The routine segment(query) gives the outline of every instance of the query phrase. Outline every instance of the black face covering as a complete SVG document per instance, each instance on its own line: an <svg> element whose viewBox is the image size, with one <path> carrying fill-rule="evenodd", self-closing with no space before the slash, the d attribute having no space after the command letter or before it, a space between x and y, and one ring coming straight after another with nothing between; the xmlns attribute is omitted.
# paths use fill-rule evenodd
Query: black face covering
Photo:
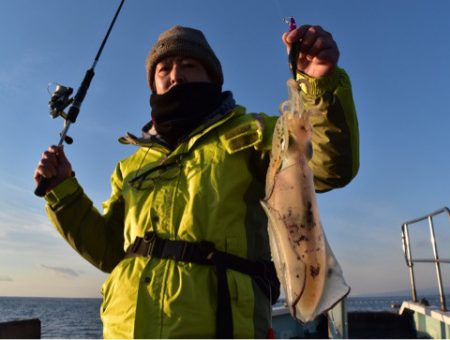
<svg viewBox="0 0 450 340"><path fill-rule="evenodd" d="M152 94L150 98L150 104L152 111L152 120L156 130L161 136L173 146L177 144L179 139L188 134L198 127L204 118L212 113L219 106L223 99L222 97L221 86L212 83L200 82L178 84L162 95Z"/></svg>

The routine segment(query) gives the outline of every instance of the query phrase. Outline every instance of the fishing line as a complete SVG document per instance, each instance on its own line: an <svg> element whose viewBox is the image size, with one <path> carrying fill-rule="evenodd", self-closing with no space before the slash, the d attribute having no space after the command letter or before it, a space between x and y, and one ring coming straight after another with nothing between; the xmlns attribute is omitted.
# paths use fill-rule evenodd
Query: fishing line
<svg viewBox="0 0 450 340"><path fill-rule="evenodd" d="M276 9L278 13L278 17L280 22L284 22L285 23L291 18L292 18L293 13L287 13L282 7L279 0L274 0L274 2Z"/></svg>
<svg viewBox="0 0 450 340"><path fill-rule="evenodd" d="M278 14L278 17L281 18L285 17L285 15L283 15L283 12L281 6L279 2L279 0L274 0L275 6L277 10Z"/></svg>
<svg viewBox="0 0 450 340"><path fill-rule="evenodd" d="M299 54L299 44L294 42L291 46L288 57L289 66L291 70L292 76L295 81L297 72L297 61ZM295 20L291 12L290 16L283 15L281 5L279 0L274 0L275 6L279 14L280 20L287 24L290 32L298 27L297 26Z"/></svg>

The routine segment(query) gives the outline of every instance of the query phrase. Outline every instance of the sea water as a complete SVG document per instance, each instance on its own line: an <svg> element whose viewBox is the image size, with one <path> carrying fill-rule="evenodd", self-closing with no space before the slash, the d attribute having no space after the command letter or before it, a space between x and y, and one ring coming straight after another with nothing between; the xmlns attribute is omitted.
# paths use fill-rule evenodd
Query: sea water
<svg viewBox="0 0 450 340"><path fill-rule="evenodd" d="M102 338L102 325L99 314L100 311L101 299L69 298L44 298L22 297L0 297L0 322L38 318L41 322L41 338Z"/></svg>
<svg viewBox="0 0 450 340"><path fill-rule="evenodd" d="M41 338L102 338L102 326L99 314L100 311L101 299L65 298L41 298L19 297L0 297L0 322L38 318L41 322ZM412 300L407 296L392 296L388 297L351 297L347 298L347 309L349 312L356 311L389 311L396 312L399 311L391 306L398 306L405 300ZM439 306L439 300L437 296L427 297L429 304ZM277 304L282 306L282 300Z"/></svg>

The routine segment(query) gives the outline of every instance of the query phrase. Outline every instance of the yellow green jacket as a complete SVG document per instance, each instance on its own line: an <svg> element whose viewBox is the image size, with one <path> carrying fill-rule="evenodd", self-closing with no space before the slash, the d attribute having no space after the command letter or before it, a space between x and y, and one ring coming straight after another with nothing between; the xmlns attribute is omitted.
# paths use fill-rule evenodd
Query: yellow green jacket
<svg viewBox="0 0 450 340"><path fill-rule="evenodd" d="M152 139L143 139L129 135L121 141L137 145L137 151L117 164L111 179L112 191L110 198L103 204L104 214L98 212L74 177L66 180L46 195L48 215L60 233L77 252L99 269L111 273L102 287L103 300L101 312L105 338L214 338L217 293L215 267L164 259L139 257L124 258L124 253L137 236L142 237L149 231L155 231L160 237L174 240L197 241L206 240L214 243L217 249L252 260L270 259L266 217L259 203L264 196L265 175L273 130L277 118L262 114L246 114L244 107L236 106L227 114L198 128L173 151ZM314 153L310 164L315 175L316 190L322 192L346 185L356 174L359 166L358 128L349 79L343 70L337 68L332 76L319 79L307 78L311 85L308 93L303 93L304 101L320 110L320 114L312 116ZM265 337L270 324L271 305L268 298L248 275L228 269L227 276L231 298L234 336L242 338Z"/></svg>

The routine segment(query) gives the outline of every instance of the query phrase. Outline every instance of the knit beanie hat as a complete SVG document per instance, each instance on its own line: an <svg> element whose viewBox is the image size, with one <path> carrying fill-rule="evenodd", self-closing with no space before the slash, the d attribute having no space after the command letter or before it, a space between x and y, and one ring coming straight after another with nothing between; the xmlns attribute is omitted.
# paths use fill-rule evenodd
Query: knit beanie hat
<svg viewBox="0 0 450 340"><path fill-rule="evenodd" d="M177 25L164 32L160 35L158 40L152 48L147 58L146 63L147 77L150 88L154 91L154 76L156 65L164 58L174 56L180 56L192 58L197 60L204 66L213 82L219 85L223 85L223 75L220 62L214 53L203 34L200 30Z"/></svg>

